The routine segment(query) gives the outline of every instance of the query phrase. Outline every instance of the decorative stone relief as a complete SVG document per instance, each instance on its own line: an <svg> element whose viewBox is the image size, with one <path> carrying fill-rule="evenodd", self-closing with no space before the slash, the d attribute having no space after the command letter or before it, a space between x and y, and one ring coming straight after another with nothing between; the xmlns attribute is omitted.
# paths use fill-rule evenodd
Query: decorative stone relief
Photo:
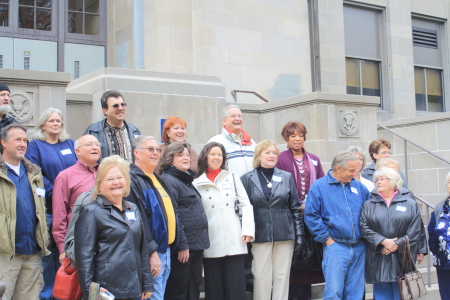
<svg viewBox="0 0 450 300"><path fill-rule="evenodd" d="M338 110L338 136L341 137L359 137L359 122L358 111L344 110Z"/></svg>
<svg viewBox="0 0 450 300"><path fill-rule="evenodd" d="M29 94L25 93L16 93L11 95L11 111L8 113L12 116L18 121L22 124L28 124L33 117L33 112L31 103L31 98Z"/></svg>

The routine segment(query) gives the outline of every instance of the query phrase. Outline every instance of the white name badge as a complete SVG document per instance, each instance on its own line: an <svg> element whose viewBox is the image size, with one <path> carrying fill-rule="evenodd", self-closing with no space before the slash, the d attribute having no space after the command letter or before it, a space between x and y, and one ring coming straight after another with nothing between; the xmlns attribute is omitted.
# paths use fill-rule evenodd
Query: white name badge
<svg viewBox="0 0 450 300"><path fill-rule="evenodd" d="M407 208L402 206L397 206L396 209L397 211L406 212Z"/></svg>
<svg viewBox="0 0 450 300"><path fill-rule="evenodd" d="M40 187L36 187L36 192L38 196L45 197L45 189L39 188Z"/></svg>
<svg viewBox="0 0 450 300"><path fill-rule="evenodd" d="M72 154L72 153L71 149L64 149L66 150L61 150L61 154L63 155L67 155Z"/></svg>
<svg viewBox="0 0 450 300"><path fill-rule="evenodd" d="M135 138L139 137L139 135L134 135Z"/></svg>
<svg viewBox="0 0 450 300"><path fill-rule="evenodd" d="M351 187L351 191L357 195L358 195L358 191L355 187Z"/></svg>
<svg viewBox="0 0 450 300"><path fill-rule="evenodd" d="M311 160L313 164L313 165L317 167L318 165L318 161L314 160L311 159Z"/></svg>
<svg viewBox="0 0 450 300"><path fill-rule="evenodd" d="M222 189L227 190L233 189L232 188L232 187L231 183L223 183L222 188Z"/></svg>
<svg viewBox="0 0 450 300"><path fill-rule="evenodd" d="M279 176L274 176L276 175L272 176L272 181L277 182L281 182L282 180L283 179Z"/></svg>
<svg viewBox="0 0 450 300"><path fill-rule="evenodd" d="M136 220L135 213L132 211L127 211L126 214L127 219L130 220Z"/></svg>
<svg viewBox="0 0 450 300"><path fill-rule="evenodd" d="M439 229L443 229L444 228L446 224L444 222L440 222L436 228Z"/></svg>

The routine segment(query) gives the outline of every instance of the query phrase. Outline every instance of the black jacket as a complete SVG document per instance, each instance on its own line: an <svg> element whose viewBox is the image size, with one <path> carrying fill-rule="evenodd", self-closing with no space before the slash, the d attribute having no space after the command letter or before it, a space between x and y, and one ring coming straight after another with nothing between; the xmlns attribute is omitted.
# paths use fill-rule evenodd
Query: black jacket
<svg viewBox="0 0 450 300"><path fill-rule="evenodd" d="M361 211L360 220L361 233L367 244L365 267L366 271L366 283L396 282L396 277L412 270L402 270L401 261L401 255L404 251L403 246L403 240L406 234L409 237L412 257L415 263L420 244L426 243L426 237L424 233L420 211L415 200L406 197L400 193L392 200L388 208L381 196L375 196L364 203ZM392 239L397 238L398 251L387 255L380 254L384 246L379 244L386 238Z"/></svg>
<svg viewBox="0 0 450 300"><path fill-rule="evenodd" d="M75 226L75 253L78 276L84 299L88 300L90 283L95 281L108 290L118 298L129 298L140 297L143 292L153 291L152 277L150 273L149 257L145 240L143 223L140 212L134 204L123 201L124 217L120 214L106 198L99 196L96 201L83 207Z"/></svg>
<svg viewBox="0 0 450 300"><path fill-rule="evenodd" d="M13 123L19 123L16 119L9 115L3 115L3 116L0 120L0 130L5 127Z"/></svg>
<svg viewBox="0 0 450 300"><path fill-rule="evenodd" d="M293 240L300 235L304 235L303 226L303 217L295 183L292 177L291 173L275 168L273 176L277 176L281 177L281 182L273 181L272 194L269 202L265 198L256 169L244 174L241 178L244 187L253 206L255 226L255 243L271 242Z"/></svg>
<svg viewBox="0 0 450 300"><path fill-rule="evenodd" d="M165 254L167 247L161 243L156 242L159 241L165 241L167 244L167 233L157 228L151 228L150 224L158 224L163 227L167 225L167 216L162 199L159 193L155 192L157 199L146 199L145 195L149 195L148 190L157 190L150 178L137 166L131 163L130 168L131 188L130 195L126 197L126 200L136 204L142 215L145 215L144 220L145 220L144 225L148 249L148 253L152 254L155 250ZM170 196L175 212L178 210L176 204L173 200L172 192L167 187L162 180L160 176L154 173L155 177L161 184L164 189ZM171 248L176 249L178 242L185 242L185 235L180 235L179 228L179 223L177 218L177 226L175 242L171 246ZM157 214L151 212L156 209L161 213ZM152 207L149 207L145 204L150 202Z"/></svg>
<svg viewBox="0 0 450 300"><path fill-rule="evenodd" d="M185 241L180 240L177 251L188 249L193 250L203 250L209 248L210 244L207 230L208 228L208 224L206 214L202 204L201 196L192 184L195 173L189 169L190 174L181 171L174 167L170 167L164 171L161 177L165 184L171 192L173 197L173 201L177 203L178 209L178 213L180 224L180 236L184 234L186 238Z"/></svg>

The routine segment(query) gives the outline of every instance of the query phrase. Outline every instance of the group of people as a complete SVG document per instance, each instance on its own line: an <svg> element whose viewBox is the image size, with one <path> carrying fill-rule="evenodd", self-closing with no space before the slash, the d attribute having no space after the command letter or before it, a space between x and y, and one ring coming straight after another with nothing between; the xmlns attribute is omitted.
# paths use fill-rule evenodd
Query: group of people
<svg viewBox="0 0 450 300"><path fill-rule="evenodd" d="M362 148L355 146L340 152L334 157L330 170L325 174L319 158L305 150L306 128L301 122L288 122L280 132L288 148L282 153L274 141L262 140L257 144L243 128L243 117L238 105L224 107L222 133L211 138L199 154L187 143L186 122L178 117L167 118L162 131L162 145L152 136L142 134L136 126L125 120L127 104L119 91L109 90L100 98L105 119L89 126L84 135L75 141L69 140L61 110L50 108L44 111L36 126L34 140L28 142L25 128L8 115L9 87L0 83L0 151L0 281L6 282L5 299L51 299L56 270L64 260L70 260L76 267L84 300L89 298L90 283L95 282L115 295L115 299L199 299L203 269L206 299L223 300L247 299L245 290L252 286L254 300L311 299L311 284L325 282L324 299L363 299L365 282L374 284L375 299L400 299L395 278L406 271L399 257L404 251L403 240L408 238L414 261L420 262L427 253L425 231L418 206L405 183L397 162L390 158L390 143L383 139L374 140L368 149L373 163L366 168ZM430 242L440 282L449 281L449 197L436 207L429 225ZM296 269L294 263L320 254L321 267ZM324 250L312 254L311 242ZM448 287L440 286L444 298L449 296ZM447 185L450 194L450 178L446 178Z"/></svg>

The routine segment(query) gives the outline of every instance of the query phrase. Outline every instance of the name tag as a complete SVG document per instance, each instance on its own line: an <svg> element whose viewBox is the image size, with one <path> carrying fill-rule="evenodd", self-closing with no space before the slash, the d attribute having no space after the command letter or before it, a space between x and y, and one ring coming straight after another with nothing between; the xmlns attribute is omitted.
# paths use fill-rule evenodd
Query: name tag
<svg viewBox="0 0 450 300"><path fill-rule="evenodd" d="M357 195L358 195L358 191L355 187L351 187L351 191Z"/></svg>
<svg viewBox="0 0 450 300"><path fill-rule="evenodd" d="M317 167L318 165L318 161L314 160L311 159L311 160L313 164L313 165Z"/></svg>
<svg viewBox="0 0 450 300"><path fill-rule="evenodd" d="M396 209L397 211L406 212L406 209L408 208L401 206L397 206Z"/></svg>
<svg viewBox="0 0 450 300"><path fill-rule="evenodd" d="M37 187L36 190L36 192L38 196L45 197L45 189L44 189Z"/></svg>
<svg viewBox="0 0 450 300"><path fill-rule="evenodd" d="M282 182L282 177L278 176L274 176L276 175L272 176L272 181L277 182Z"/></svg>
<svg viewBox="0 0 450 300"><path fill-rule="evenodd" d="M443 229L445 227L445 223L444 222L440 222L437 226L436 229Z"/></svg>
<svg viewBox="0 0 450 300"><path fill-rule="evenodd" d="M222 188L222 189L227 190L233 189L232 188L232 187L231 183L223 183Z"/></svg>
<svg viewBox="0 0 450 300"><path fill-rule="evenodd" d="M61 150L61 154L63 155L67 155L72 154L72 153L71 149L64 149L66 150Z"/></svg>
<svg viewBox="0 0 450 300"><path fill-rule="evenodd" d="M139 137L139 135L134 135L134 139L135 138Z"/></svg>
<svg viewBox="0 0 450 300"><path fill-rule="evenodd" d="M132 211L128 211L125 213L128 220L136 220L135 213Z"/></svg>

